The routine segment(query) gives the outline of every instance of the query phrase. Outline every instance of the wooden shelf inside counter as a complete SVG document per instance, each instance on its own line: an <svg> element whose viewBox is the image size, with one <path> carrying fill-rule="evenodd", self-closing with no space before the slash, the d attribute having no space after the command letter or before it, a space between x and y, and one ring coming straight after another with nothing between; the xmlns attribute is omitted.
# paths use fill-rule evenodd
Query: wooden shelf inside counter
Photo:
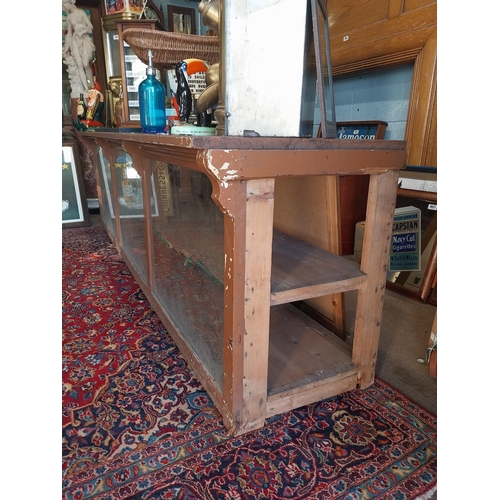
<svg viewBox="0 0 500 500"><path fill-rule="evenodd" d="M357 289L366 279L366 274L361 271L357 263L324 250L274 229L273 236L270 306L302 300L309 298ZM189 259L190 263L198 266L223 283L224 279L224 257L217 252L223 246L223 234L211 231L201 221L167 221L163 226L156 227L157 235L168 245Z"/></svg>
<svg viewBox="0 0 500 500"><path fill-rule="evenodd" d="M352 362L350 346L336 337L308 316L290 304L285 304L271 308L269 342L268 403L267 417L286 411L292 406L297 407L323 399L331 395L332 387L339 386L340 392L356 388L358 367Z"/></svg>
<svg viewBox="0 0 500 500"><path fill-rule="evenodd" d="M274 229L271 282L271 305L275 305L292 302L314 297L357 289L366 279L366 274L361 271L356 263Z"/></svg>

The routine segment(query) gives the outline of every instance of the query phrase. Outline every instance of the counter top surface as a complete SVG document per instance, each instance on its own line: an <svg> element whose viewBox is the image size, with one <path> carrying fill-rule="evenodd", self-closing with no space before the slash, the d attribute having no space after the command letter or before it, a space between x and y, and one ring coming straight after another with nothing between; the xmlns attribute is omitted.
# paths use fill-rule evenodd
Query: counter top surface
<svg viewBox="0 0 500 500"><path fill-rule="evenodd" d="M134 132L116 132L109 128L105 131L88 131L81 134L84 139L95 139L101 146L105 143L121 148L138 158L137 153L158 160L206 172L222 182L301 175L357 175L377 173L404 168L407 156L406 141L367 140L278 137L195 136L187 135L149 134Z"/></svg>
<svg viewBox="0 0 500 500"><path fill-rule="evenodd" d="M96 137L110 140L139 142L145 145L162 145L174 147L201 149L225 149L252 150L256 149L273 150L300 150L304 149L311 150L339 150L406 150L406 141L382 140L367 140L308 138L292 137L272 137L210 136L155 134L133 132L115 131L115 129L107 129L103 131L95 129L80 133L84 137Z"/></svg>

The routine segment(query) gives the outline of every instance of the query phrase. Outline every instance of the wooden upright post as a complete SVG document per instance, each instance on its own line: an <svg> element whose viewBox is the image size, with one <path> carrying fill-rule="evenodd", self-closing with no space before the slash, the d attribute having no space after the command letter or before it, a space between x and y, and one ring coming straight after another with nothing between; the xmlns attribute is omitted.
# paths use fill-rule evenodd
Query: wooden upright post
<svg viewBox="0 0 500 500"><path fill-rule="evenodd" d="M262 427L265 421L267 408L270 296L270 285L273 227L274 187L274 179L259 179L239 183L235 188L241 191L234 201L234 213L225 217L225 237L232 241L225 241L225 249L232 249L226 253L225 278L224 353L224 374L223 399L228 409L225 416L225 424L235 436Z"/></svg>
<svg viewBox="0 0 500 500"><path fill-rule="evenodd" d="M390 170L382 174L371 174L370 179L365 228L361 261L361 270L367 273L367 280L358 291L352 358L353 362L358 366L358 381L360 388L366 388L374 382L382 315L382 307L385 291L393 219L396 200L399 171L395 170Z"/></svg>

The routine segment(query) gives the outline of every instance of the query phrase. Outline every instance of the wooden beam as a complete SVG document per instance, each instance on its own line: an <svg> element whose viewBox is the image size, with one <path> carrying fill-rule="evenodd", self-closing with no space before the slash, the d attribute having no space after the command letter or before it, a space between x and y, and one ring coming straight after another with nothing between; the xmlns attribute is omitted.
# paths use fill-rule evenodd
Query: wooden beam
<svg viewBox="0 0 500 500"><path fill-rule="evenodd" d="M412 11L390 19L360 27L347 32L342 29L338 24L331 25L330 32L330 40L332 64L333 68L357 61L368 61L377 57L414 50L421 51L437 25L437 11L436 4Z"/></svg>
<svg viewBox="0 0 500 500"><path fill-rule="evenodd" d="M403 12L404 8L404 0L389 0L388 5L388 19L392 19L392 18L400 16Z"/></svg>

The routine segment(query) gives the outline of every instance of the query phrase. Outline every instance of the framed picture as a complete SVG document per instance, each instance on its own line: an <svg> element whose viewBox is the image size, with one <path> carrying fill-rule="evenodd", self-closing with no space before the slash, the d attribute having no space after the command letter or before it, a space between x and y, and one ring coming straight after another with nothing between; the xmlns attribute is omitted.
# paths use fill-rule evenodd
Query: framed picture
<svg viewBox="0 0 500 500"><path fill-rule="evenodd" d="M174 32L178 33L191 34L195 34L195 13L194 9L190 8L176 7L178 6L169 5L167 6L168 24L168 30Z"/></svg>
<svg viewBox="0 0 500 500"><path fill-rule="evenodd" d="M105 0L106 11L106 15L114 14L117 13L124 12L128 9L125 3L125 0Z"/></svg>
<svg viewBox="0 0 500 500"><path fill-rule="evenodd" d="M114 14L119 13L128 13L130 12L138 14L142 14L144 8L145 0L105 0L106 11L106 15Z"/></svg>
<svg viewBox="0 0 500 500"><path fill-rule="evenodd" d="M420 222L419 259L420 265L418 270L412 269L403 269L399 272L389 272L387 279L387 288L400 294L437 306L437 192L412 190L408 189L398 188L398 194L396 202L396 212L407 206L411 206L420 211Z"/></svg>
<svg viewBox="0 0 500 500"><path fill-rule="evenodd" d="M129 11L137 14L142 15L145 6L146 0L128 0L129 7Z"/></svg>
<svg viewBox="0 0 500 500"><path fill-rule="evenodd" d="M333 138L337 137L337 131L335 113L332 67L331 62L327 8L325 0L311 0L311 5L315 54L317 77L317 85L319 97L320 113L321 135L325 138Z"/></svg>
<svg viewBox="0 0 500 500"><path fill-rule="evenodd" d="M75 142L63 142L62 147L62 227L66 228L90 225L90 218L84 190L83 175L79 160L78 149Z"/></svg>

